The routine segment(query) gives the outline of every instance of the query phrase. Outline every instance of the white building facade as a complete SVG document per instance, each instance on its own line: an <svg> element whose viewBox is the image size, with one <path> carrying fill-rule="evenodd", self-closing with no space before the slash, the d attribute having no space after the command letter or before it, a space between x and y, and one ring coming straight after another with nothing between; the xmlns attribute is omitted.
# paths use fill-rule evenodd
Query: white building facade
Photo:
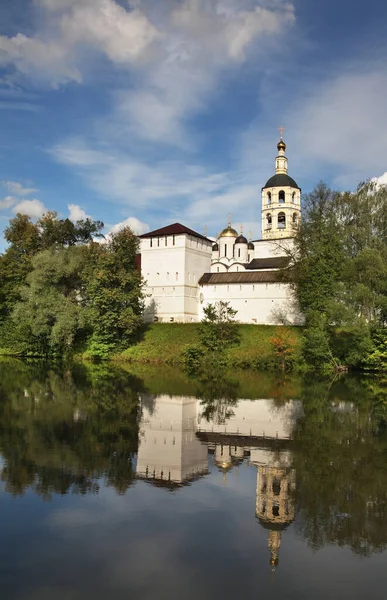
<svg viewBox="0 0 387 600"><path fill-rule="evenodd" d="M262 240L248 241L244 235L232 228L230 216L228 225L214 242L208 238L178 223L170 225L140 236L141 250L141 271L146 283L146 300L145 321L150 322L198 322L203 318L204 308L210 304L226 300L237 312L237 320L243 323L260 324L299 324L302 320L296 307L290 286L280 281L278 270L288 265L287 250L292 244L294 233L301 216L301 190L295 181L288 174L288 162L285 154L286 146L282 138L277 146L278 154L275 160L275 173L262 189Z"/></svg>

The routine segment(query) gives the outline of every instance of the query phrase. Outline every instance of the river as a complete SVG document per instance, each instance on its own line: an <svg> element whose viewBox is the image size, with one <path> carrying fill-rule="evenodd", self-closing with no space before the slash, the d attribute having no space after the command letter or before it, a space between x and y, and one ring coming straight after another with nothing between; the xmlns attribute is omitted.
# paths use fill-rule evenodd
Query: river
<svg viewBox="0 0 387 600"><path fill-rule="evenodd" d="M0 591L3 600L30 600L225 599L385 599L387 586L387 388L385 380L344 376L334 380L279 378L263 373L208 374L196 379L168 367L142 367L76 364L63 366L3 359L0 363Z"/></svg>

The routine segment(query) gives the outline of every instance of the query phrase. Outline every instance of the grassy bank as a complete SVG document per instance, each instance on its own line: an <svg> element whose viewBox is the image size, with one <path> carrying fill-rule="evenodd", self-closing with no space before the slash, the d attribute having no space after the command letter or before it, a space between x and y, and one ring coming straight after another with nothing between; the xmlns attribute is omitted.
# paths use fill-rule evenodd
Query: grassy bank
<svg viewBox="0 0 387 600"><path fill-rule="evenodd" d="M137 343L120 353L113 356L114 360L140 363L181 364L184 350L188 347L199 343L198 324L152 324L143 331ZM228 349L227 354L230 364L238 368L265 367L273 358L273 349L270 339L278 332L278 328L274 326L254 325L240 325L240 344ZM295 341L295 355L301 354L301 328L289 328Z"/></svg>

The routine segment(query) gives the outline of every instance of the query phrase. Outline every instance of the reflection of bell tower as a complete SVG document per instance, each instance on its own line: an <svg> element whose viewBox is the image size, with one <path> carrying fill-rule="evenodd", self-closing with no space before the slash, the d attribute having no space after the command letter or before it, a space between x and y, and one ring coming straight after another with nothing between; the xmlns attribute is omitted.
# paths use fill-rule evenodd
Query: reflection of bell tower
<svg viewBox="0 0 387 600"><path fill-rule="evenodd" d="M265 528L269 530L269 539L268 544L270 551L270 564L274 567L278 566L279 558L279 551L281 540L281 534L295 518L295 512L291 495L295 488L295 470L284 467L258 465L256 504L256 515L259 519L260 524Z"/></svg>

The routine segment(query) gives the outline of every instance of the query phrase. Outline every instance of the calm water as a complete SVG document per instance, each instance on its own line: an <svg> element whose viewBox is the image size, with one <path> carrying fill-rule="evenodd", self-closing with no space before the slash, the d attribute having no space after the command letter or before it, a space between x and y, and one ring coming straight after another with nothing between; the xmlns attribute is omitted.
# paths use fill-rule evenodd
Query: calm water
<svg viewBox="0 0 387 600"><path fill-rule="evenodd" d="M245 374L194 381L180 373L165 368L133 371L107 366L57 368L4 360L0 365L0 596L6 600L193 599L277 598L282 599L385 599L387 594L387 388L385 382L346 378L331 382L286 380L276 381L266 375Z"/></svg>

